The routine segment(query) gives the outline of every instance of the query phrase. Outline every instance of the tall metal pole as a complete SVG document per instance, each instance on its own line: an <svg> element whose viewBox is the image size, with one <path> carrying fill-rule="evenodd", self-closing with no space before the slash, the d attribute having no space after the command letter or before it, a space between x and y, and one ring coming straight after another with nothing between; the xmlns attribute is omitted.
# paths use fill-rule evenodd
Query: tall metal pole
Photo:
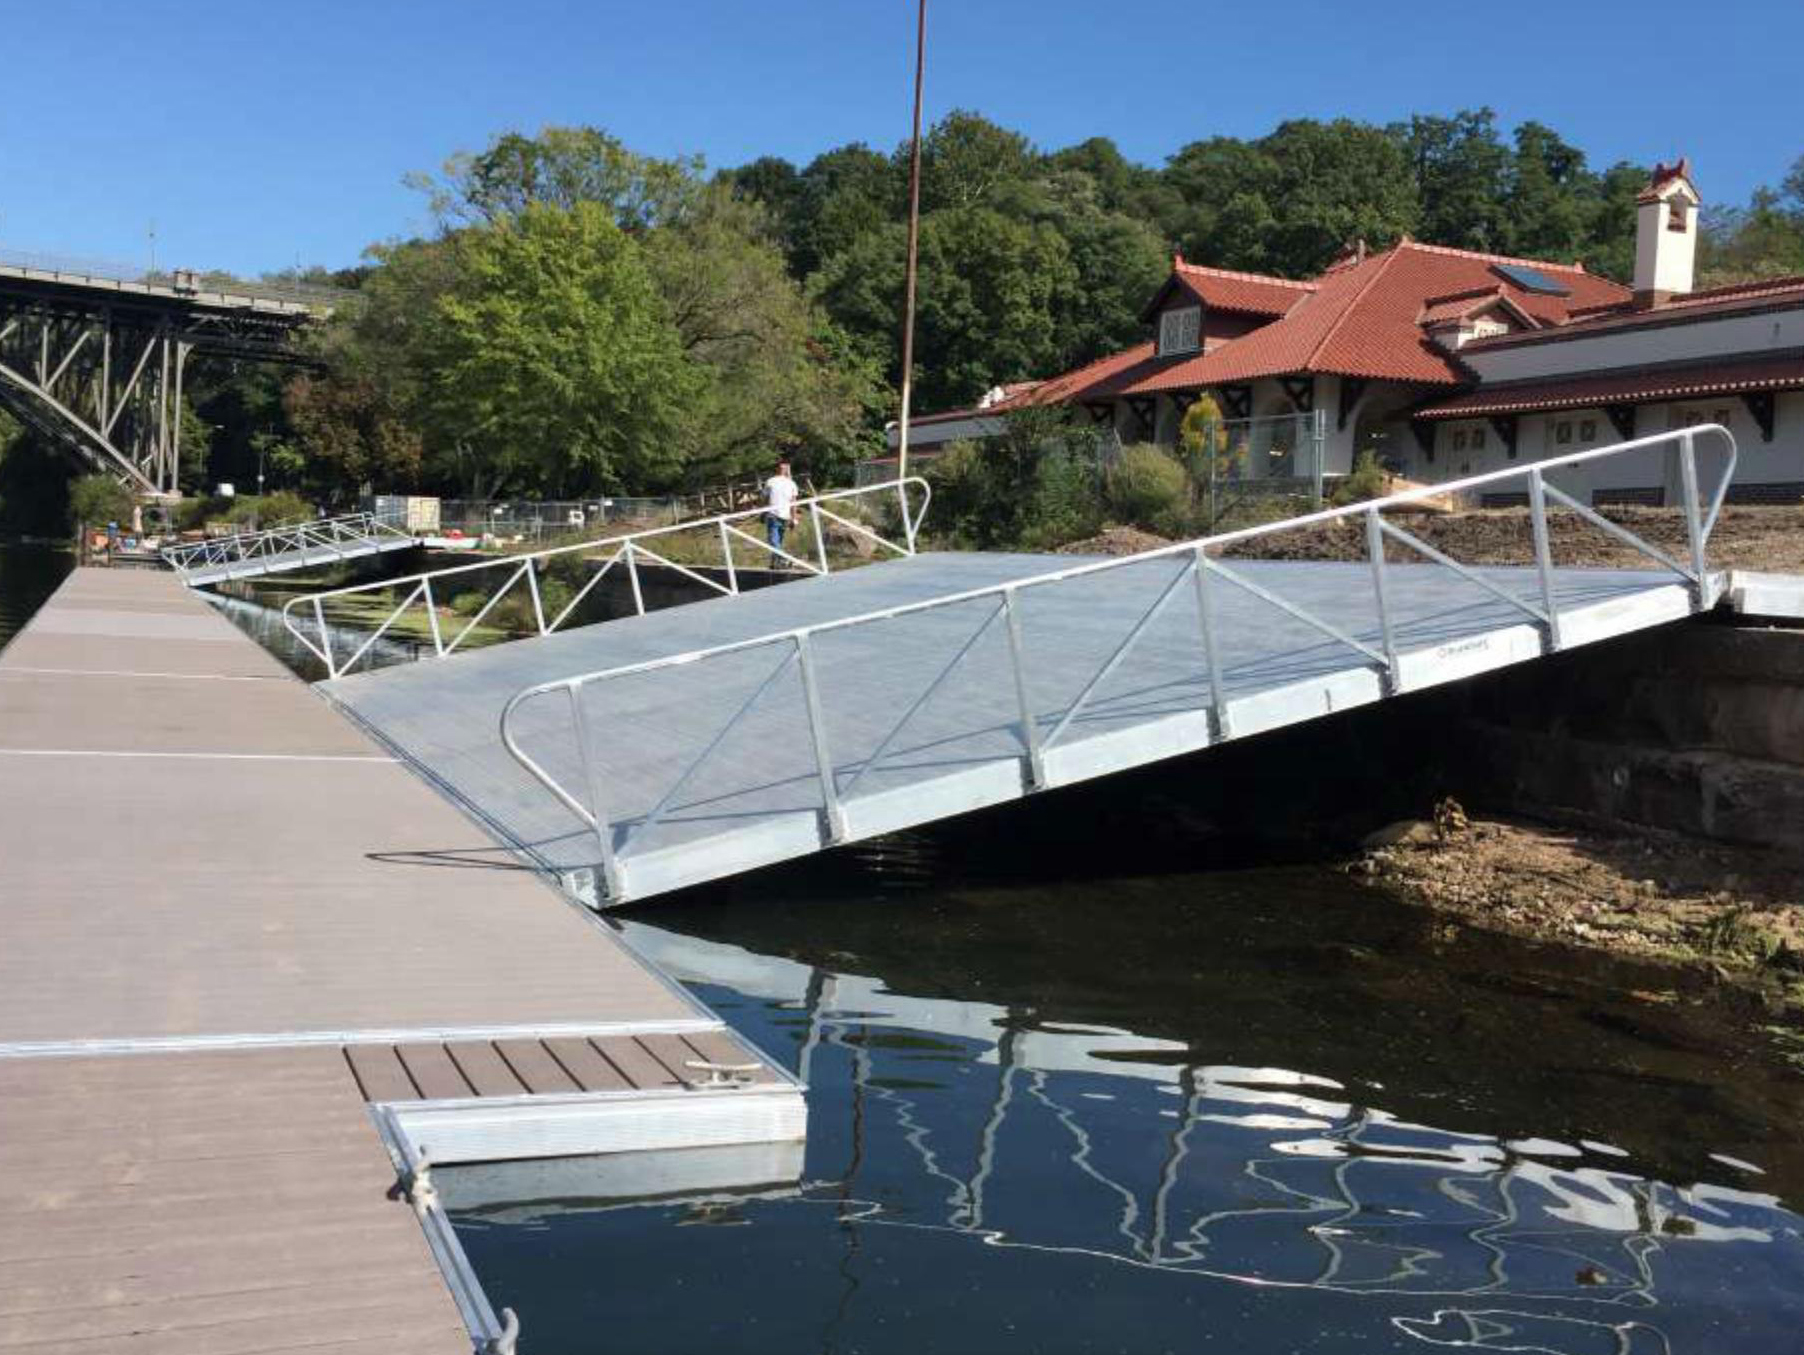
<svg viewBox="0 0 1804 1355"><path fill-rule="evenodd" d="M921 124L926 0L918 0L917 44L911 146L910 191L907 242L898 454L898 478L906 477L910 426L914 324L917 268L921 158Z"/></svg>

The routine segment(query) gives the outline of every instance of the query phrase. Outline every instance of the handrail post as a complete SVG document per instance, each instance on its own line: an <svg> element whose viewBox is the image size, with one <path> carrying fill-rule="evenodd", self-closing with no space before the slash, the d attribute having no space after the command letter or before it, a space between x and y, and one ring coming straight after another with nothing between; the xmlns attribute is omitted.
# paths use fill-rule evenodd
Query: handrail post
<svg viewBox="0 0 1804 1355"><path fill-rule="evenodd" d="M1560 650L1562 646L1560 615L1556 604L1550 541L1542 472L1539 466L1531 466L1528 472L1531 523L1539 584L1546 620L1546 641L1549 652Z"/></svg>
<svg viewBox="0 0 1804 1355"><path fill-rule="evenodd" d="M838 843L844 840L847 829L833 764L828 745L812 650L807 632L799 632L794 636L817 771L822 789L827 838L830 843Z"/></svg>
<svg viewBox="0 0 1804 1355"><path fill-rule="evenodd" d="M326 664L329 679L335 679L338 675L333 657L330 636L324 617L322 601L316 594L312 600L312 606L320 638L321 654Z"/></svg>
<svg viewBox="0 0 1804 1355"><path fill-rule="evenodd" d="M622 871L612 841L612 828L604 807L599 770L592 755L591 738L587 716L581 700L581 683L569 682L565 687L569 701L578 750L589 795L592 824L601 857L603 880L608 898L619 900L625 897Z"/></svg>
<svg viewBox="0 0 1804 1355"><path fill-rule="evenodd" d="M1385 681L1391 695L1401 690L1400 673L1386 586L1384 538L1378 510L1374 508L1366 513L1367 541L1381 635L1381 643L1386 665Z"/></svg>
<svg viewBox="0 0 1804 1355"><path fill-rule="evenodd" d="M1707 573L1705 543L1702 531L1693 432L1687 428L1682 435L1679 451L1682 493L1690 561L1695 580L1694 601L1696 610L1707 610L1713 603L1710 580Z"/></svg>
<svg viewBox="0 0 1804 1355"><path fill-rule="evenodd" d="M1220 740L1230 736L1228 706L1224 686L1209 583L1209 566L1205 547L1199 545L1194 548L1195 578L1200 624L1209 681L1213 739Z"/></svg>
<svg viewBox="0 0 1804 1355"><path fill-rule="evenodd" d="M1024 647L1015 588L1004 589L1004 604L1010 655L1023 741L1027 752L1030 789L1042 789L1046 784L1043 749L1039 728L1029 697L1024 657Z"/></svg>
<svg viewBox="0 0 1804 1355"><path fill-rule="evenodd" d="M542 636L548 633L544 611L534 561L530 558L525 561L524 567L538 632Z"/></svg>
<svg viewBox="0 0 1804 1355"><path fill-rule="evenodd" d="M636 553L633 539L629 536L624 547L631 587L637 614L643 616L646 610L636 560Z"/></svg>
<svg viewBox="0 0 1804 1355"><path fill-rule="evenodd" d="M909 510L906 478L897 480L897 489L901 521L909 554L915 554L915 529Z"/></svg>
<svg viewBox="0 0 1804 1355"><path fill-rule="evenodd" d="M724 519L717 519L716 524L721 545L730 593L736 596L739 592L735 564L732 551L731 537Z"/></svg>
<svg viewBox="0 0 1804 1355"><path fill-rule="evenodd" d="M824 532L822 526L818 498L810 501L809 507L812 527L815 535L816 553L823 575L830 574L830 569Z"/></svg>
<svg viewBox="0 0 1804 1355"><path fill-rule="evenodd" d="M433 594L431 576L427 575L423 580L424 602L429 621L430 631L435 650L435 657L443 658L444 651L439 620Z"/></svg>

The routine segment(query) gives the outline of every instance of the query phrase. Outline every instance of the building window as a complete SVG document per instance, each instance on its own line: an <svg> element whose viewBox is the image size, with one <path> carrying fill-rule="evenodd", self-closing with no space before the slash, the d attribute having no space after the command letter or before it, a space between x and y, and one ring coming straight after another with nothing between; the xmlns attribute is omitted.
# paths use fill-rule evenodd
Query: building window
<svg viewBox="0 0 1804 1355"><path fill-rule="evenodd" d="M1165 355L1196 351L1200 342L1200 329L1201 309L1198 305L1167 310L1161 313L1158 348L1161 355Z"/></svg>
<svg viewBox="0 0 1804 1355"><path fill-rule="evenodd" d="M1591 443L1597 440L1597 424L1594 418L1579 421L1578 435L1580 443Z"/></svg>
<svg viewBox="0 0 1804 1355"><path fill-rule="evenodd" d="M1474 450L1482 450L1486 445L1487 436L1484 428L1480 427L1473 430L1471 434L1470 445Z"/></svg>
<svg viewBox="0 0 1804 1355"><path fill-rule="evenodd" d="M1454 432L1452 436L1452 450L1457 451L1464 451L1468 445L1468 432L1462 429Z"/></svg>
<svg viewBox="0 0 1804 1355"><path fill-rule="evenodd" d="M1569 420L1560 420L1555 423L1554 430L1555 435L1554 440L1557 445L1570 445L1573 439L1573 423Z"/></svg>

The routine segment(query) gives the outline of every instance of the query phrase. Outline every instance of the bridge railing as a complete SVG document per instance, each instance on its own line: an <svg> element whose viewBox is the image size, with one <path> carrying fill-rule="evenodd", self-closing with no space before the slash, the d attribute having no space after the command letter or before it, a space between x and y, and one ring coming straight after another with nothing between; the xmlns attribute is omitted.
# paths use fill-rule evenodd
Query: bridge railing
<svg viewBox="0 0 1804 1355"><path fill-rule="evenodd" d="M1548 516L1550 503L1572 513L1690 586L1694 611L1714 606L1718 583L1707 568L1706 546L1733 476L1737 453L1732 435L1719 425L1701 425L1570 456L1417 488L1372 500L1106 560L1033 574L996 584L658 659L576 674L523 688L500 713L500 737L516 762L594 833L606 896L623 897L622 867L632 850L675 805L736 728L794 667L813 763L825 843L847 840L846 808L861 780L885 758L900 736L993 626L1002 625L1006 636L1010 687L1001 700L1014 709L1012 724L1029 789L1047 787L1046 757L1174 599L1190 589L1196 600L1198 666L1208 690L1207 715L1212 740L1233 736L1213 595L1221 584L1236 589L1342 647L1380 675L1389 693L1407 689L1391 615L1386 549L1419 555L1509 605L1537 623L1546 653L1563 647ZM654 807L617 831L607 812L607 768L583 693L591 687L758 650L777 651L779 661L671 784ZM973 603L984 610L980 621L946 664L906 700L886 734L847 771L836 765L824 713L833 695L820 681L814 647L828 633L890 625L904 618ZM1162 560L1176 566L1141 615L1068 704L1045 713L1029 698L1032 663L1022 629L1022 596ZM1343 520L1362 523L1367 583L1379 622L1367 639L1223 562L1222 550ZM1536 591L1524 598L1386 518L1391 511L1512 482L1525 485ZM1649 542L1548 481L1551 474L1659 448L1676 453L1686 544L1681 557ZM522 747L513 724L523 705L559 693L567 703L580 786L565 786ZM1696 443L1706 438L1720 441L1724 457L1710 493L1700 494Z"/></svg>
<svg viewBox="0 0 1804 1355"><path fill-rule="evenodd" d="M163 548L160 553L163 559L184 576L249 565L298 552L328 551L348 559L347 546L366 545L371 541L413 541L412 534L384 518L363 512L333 518L303 520L266 529Z"/></svg>
<svg viewBox="0 0 1804 1355"><path fill-rule="evenodd" d="M331 679L351 671L402 618L417 608L424 615L431 651L422 658L450 658L508 597L524 598L532 632L543 636L563 628L587 597L617 565L627 575L636 614L647 611L640 565L662 566L721 595L738 595L745 551L813 576L832 573L829 528L898 556L911 555L932 494L925 479L909 478L797 499L794 513L807 521L812 546L796 545L812 559L775 547L744 528L766 513L761 506L504 557L487 557L456 566L314 593L287 601L282 620L291 634L323 663ZM540 578L549 563L564 558L575 562L604 553L606 558L565 602L547 598ZM369 635L347 653L336 648L327 611L352 599L373 598L379 605L359 618ZM678 562L666 540L704 536L707 561ZM440 613L449 603L474 597L449 626ZM894 498L894 527L885 525L879 514ZM296 613L306 610L311 624L300 624ZM884 530L898 531L900 540L889 539ZM702 573L716 567L724 578ZM910 503L915 491L920 495L918 508Z"/></svg>

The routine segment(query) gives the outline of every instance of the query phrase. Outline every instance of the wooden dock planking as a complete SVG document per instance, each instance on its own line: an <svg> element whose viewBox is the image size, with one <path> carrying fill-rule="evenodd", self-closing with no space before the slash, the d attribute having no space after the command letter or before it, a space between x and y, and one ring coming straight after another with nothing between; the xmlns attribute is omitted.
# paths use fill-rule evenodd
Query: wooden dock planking
<svg viewBox="0 0 1804 1355"><path fill-rule="evenodd" d="M397 1350L467 1355L469 1338L409 1207L386 1198L394 1174L388 1156L370 1129L356 1082L335 1049L284 1049L105 1058L0 1060L0 1351L215 1353L288 1350L303 1330L309 1346L333 1343L350 1355L384 1355Z"/></svg>
<svg viewBox="0 0 1804 1355"><path fill-rule="evenodd" d="M496 1050L532 1094L559 1094L584 1090L580 1085L546 1048L541 1041L525 1039L496 1041Z"/></svg>
<svg viewBox="0 0 1804 1355"><path fill-rule="evenodd" d="M434 1043L410 1043L396 1046L396 1053L424 1099L459 1099L477 1094L472 1085L464 1076L443 1045Z"/></svg>
<svg viewBox="0 0 1804 1355"><path fill-rule="evenodd" d="M602 1056L590 1040L578 1037L562 1037L544 1041L551 1055L589 1092L631 1090L635 1087L615 1065Z"/></svg>
<svg viewBox="0 0 1804 1355"><path fill-rule="evenodd" d="M483 1041L465 1041L446 1044L445 1049L477 1096L515 1096L527 1094L527 1088L491 1043Z"/></svg>
<svg viewBox="0 0 1804 1355"><path fill-rule="evenodd" d="M0 1352L94 1355L251 1355L303 1349L314 1355L466 1355L471 1339L411 1208L390 1198L395 1172L365 1104L530 1096L490 1033L524 1032L505 1042L541 1091L579 1088L534 1032L712 1020L708 1013L575 909L292 678L249 639L167 575L78 570L0 657L0 1307ZM622 1087L627 1079L580 1038L598 1066L571 1059L596 1086Z"/></svg>

